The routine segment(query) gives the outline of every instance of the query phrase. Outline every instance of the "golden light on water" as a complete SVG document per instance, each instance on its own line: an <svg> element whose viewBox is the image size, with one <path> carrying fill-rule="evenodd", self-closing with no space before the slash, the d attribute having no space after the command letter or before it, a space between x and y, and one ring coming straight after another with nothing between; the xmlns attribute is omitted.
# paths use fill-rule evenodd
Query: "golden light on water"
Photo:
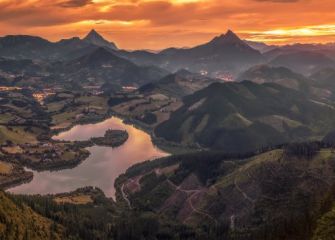
<svg viewBox="0 0 335 240"><path fill-rule="evenodd" d="M120 129L127 130L129 137L127 141L122 145L116 148L96 146L87 148L91 154L88 159L84 161L75 168L58 171L48 172L50 171L34 172L34 177L32 181L10 189L14 193L33 194L31 193L40 194L57 193L71 191L84 186L96 186L102 189L108 197L113 197L115 193L114 183L115 179L127 170L131 166L137 163L154 158L167 156L168 154L160 150L153 145L150 135L130 125L124 124L122 120L113 117L102 122L94 124L78 125L69 130L54 137L55 139L72 141L79 140L86 140L92 137L103 136L106 130L111 129Z"/></svg>

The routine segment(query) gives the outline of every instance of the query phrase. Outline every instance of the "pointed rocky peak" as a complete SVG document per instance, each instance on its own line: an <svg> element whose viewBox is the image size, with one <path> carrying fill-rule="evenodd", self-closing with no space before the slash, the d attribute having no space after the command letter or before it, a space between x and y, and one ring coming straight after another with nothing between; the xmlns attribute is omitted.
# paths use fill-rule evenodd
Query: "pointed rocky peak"
<svg viewBox="0 0 335 240"><path fill-rule="evenodd" d="M92 29L86 36L84 39L84 40L97 39L101 39L106 40L94 29Z"/></svg>
<svg viewBox="0 0 335 240"><path fill-rule="evenodd" d="M100 35L95 29L91 29L90 33L89 31L89 36L90 34L93 35Z"/></svg>
<svg viewBox="0 0 335 240"><path fill-rule="evenodd" d="M227 40L234 41L240 41L242 40L238 37L239 36L232 31L230 30L229 29L225 35L225 39Z"/></svg>
<svg viewBox="0 0 335 240"><path fill-rule="evenodd" d="M94 29L92 29L86 36L83 40L92 44L97 45L95 46L105 47L112 48L110 49L116 50L117 48L117 46L112 42L107 41L106 39Z"/></svg>
<svg viewBox="0 0 335 240"><path fill-rule="evenodd" d="M227 37L233 37L238 39L240 38L236 35L238 34L235 34L232 30L228 29L225 35Z"/></svg>
<svg viewBox="0 0 335 240"><path fill-rule="evenodd" d="M233 31L229 30L226 33L214 38L211 42L213 44L220 45L225 44L229 44L236 43L245 45L245 44Z"/></svg>

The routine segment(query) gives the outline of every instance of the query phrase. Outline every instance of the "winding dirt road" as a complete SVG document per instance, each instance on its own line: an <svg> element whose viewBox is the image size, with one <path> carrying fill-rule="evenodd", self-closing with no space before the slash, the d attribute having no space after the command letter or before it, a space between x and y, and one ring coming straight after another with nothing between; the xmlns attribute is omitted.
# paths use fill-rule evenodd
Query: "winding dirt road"
<svg viewBox="0 0 335 240"><path fill-rule="evenodd" d="M168 179L168 183L174 187L176 191L180 191L185 193L190 196L186 200L187 202L191 208L193 212L195 212L208 218L215 222L216 226L218 224L217 220L207 213L196 208L193 204L192 200L196 195L200 194L205 190L197 189L189 190L183 189L179 186L176 185ZM189 217L183 221L186 222Z"/></svg>
<svg viewBox="0 0 335 240"><path fill-rule="evenodd" d="M131 208L132 210L132 207L129 199L128 199L127 195L124 191L125 184L122 184L121 189L122 196L123 198L126 202L130 210Z"/></svg>

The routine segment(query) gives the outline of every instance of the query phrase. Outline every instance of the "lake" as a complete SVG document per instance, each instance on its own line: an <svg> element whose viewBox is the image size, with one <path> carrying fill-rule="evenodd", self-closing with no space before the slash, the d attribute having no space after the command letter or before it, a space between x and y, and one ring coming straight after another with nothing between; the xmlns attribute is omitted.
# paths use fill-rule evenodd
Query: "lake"
<svg viewBox="0 0 335 240"><path fill-rule="evenodd" d="M128 140L121 146L116 148L95 146L87 148L91 154L89 157L75 168L56 171L46 171L40 172L27 169L35 174L31 182L17 186L8 190L9 192L23 194L52 194L72 191L85 186L91 186L98 187L103 190L108 197L114 197L115 193L114 184L115 179L121 174L125 172L130 166L143 161L163 157L169 155L153 145L152 140L150 135L132 125L125 124L120 118L112 117L104 121L96 124L77 125L72 128L53 137L52 139L72 141L87 140L93 137L103 136L106 130L111 129L127 130L129 136Z"/></svg>

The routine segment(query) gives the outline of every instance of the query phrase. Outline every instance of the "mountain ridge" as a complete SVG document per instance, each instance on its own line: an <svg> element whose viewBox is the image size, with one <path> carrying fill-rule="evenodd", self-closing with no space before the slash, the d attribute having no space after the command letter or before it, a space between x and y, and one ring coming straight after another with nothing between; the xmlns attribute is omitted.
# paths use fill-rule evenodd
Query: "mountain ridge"
<svg viewBox="0 0 335 240"><path fill-rule="evenodd" d="M107 47L113 50L117 50L118 49L115 43L107 41L107 40L94 29L92 29L83 39L83 41L87 42L100 47Z"/></svg>
<svg viewBox="0 0 335 240"><path fill-rule="evenodd" d="M312 101L302 92L287 88L274 83L266 83L261 85L248 81L237 83L214 83L203 89L183 99L183 106L171 114L170 119L162 123L155 128L156 136L165 138L167 140L185 144L199 144L205 148L213 149L230 152L252 151L263 146L275 145L289 141L300 141L313 136L323 136L333 129L330 122L335 116L335 111L325 105L324 106Z"/></svg>

